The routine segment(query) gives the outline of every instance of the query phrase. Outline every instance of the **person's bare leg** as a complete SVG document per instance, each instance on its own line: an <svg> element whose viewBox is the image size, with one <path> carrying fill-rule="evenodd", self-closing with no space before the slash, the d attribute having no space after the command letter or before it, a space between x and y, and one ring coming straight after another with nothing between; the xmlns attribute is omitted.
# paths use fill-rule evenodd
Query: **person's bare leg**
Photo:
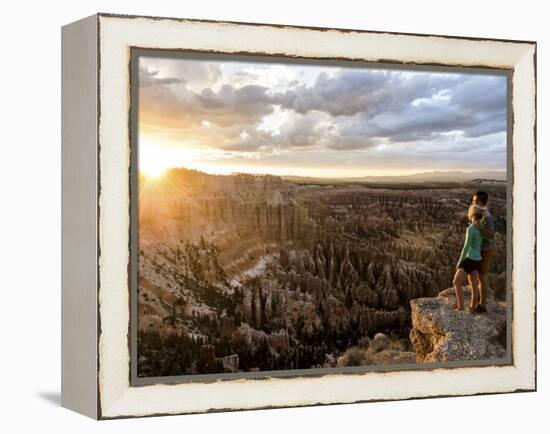
<svg viewBox="0 0 550 434"><path fill-rule="evenodd" d="M479 275L479 305L485 307L487 291L488 285L487 286L488 274L484 273Z"/></svg>
<svg viewBox="0 0 550 434"><path fill-rule="evenodd" d="M473 274L477 272L473 271L475 272L471 274L468 274L468 283L470 286L471 291L470 304L470 308L471 310L473 305L474 307L476 306L472 304L474 299L474 285L475 283L472 277L473 277Z"/></svg>
<svg viewBox="0 0 550 434"><path fill-rule="evenodd" d="M480 294L479 305L482 311L486 311L486 306L488 291L488 274L490 266L492 254L493 253L491 249L481 252L482 260L482 264L481 271L479 275L479 288Z"/></svg>
<svg viewBox="0 0 550 434"><path fill-rule="evenodd" d="M455 307L455 310L459 311L464 309L463 300L463 296L462 285L464 281L466 276L466 272L460 267L456 272L453 281L453 285L455 289L457 304Z"/></svg>
<svg viewBox="0 0 550 434"><path fill-rule="evenodd" d="M470 310L474 310L477 306L479 302L478 280L478 275L476 271L474 271L468 276L469 278L470 283L471 287L471 295Z"/></svg>

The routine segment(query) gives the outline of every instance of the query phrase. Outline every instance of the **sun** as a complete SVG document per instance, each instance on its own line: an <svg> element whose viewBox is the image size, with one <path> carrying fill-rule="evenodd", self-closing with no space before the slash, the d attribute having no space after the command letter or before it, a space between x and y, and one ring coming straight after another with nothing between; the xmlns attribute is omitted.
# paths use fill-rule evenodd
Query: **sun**
<svg viewBox="0 0 550 434"><path fill-rule="evenodd" d="M166 165L156 164L149 163L145 165L140 165L139 172L150 179L158 179L162 177L165 173L167 169Z"/></svg>
<svg viewBox="0 0 550 434"><path fill-rule="evenodd" d="M187 141L181 141L174 143L144 135L140 139L139 146L138 159L139 173L152 180L162 178L165 173L170 169L176 167L193 164L195 158L201 155L202 151L196 148L194 143Z"/></svg>
<svg viewBox="0 0 550 434"><path fill-rule="evenodd" d="M140 144L139 155L138 157L139 173L150 179L157 179L163 176L168 168L172 166L170 153L164 148L145 141L144 143Z"/></svg>

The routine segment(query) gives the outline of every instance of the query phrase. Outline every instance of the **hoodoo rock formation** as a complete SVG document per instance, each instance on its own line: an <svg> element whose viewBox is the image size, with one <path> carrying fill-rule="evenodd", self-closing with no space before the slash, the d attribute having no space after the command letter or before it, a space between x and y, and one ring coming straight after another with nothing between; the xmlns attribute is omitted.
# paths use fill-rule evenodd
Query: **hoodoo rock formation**
<svg viewBox="0 0 550 434"><path fill-rule="evenodd" d="M139 376L148 376L303 369L326 367L411 363L417 361L483 358L499 353L500 332L486 342L471 339L462 345L481 345L460 350L444 348L468 321L489 329L495 325L466 313L454 315L445 303L445 297L433 298L452 281L455 263L461 249L467 224L465 214L472 190L480 185L458 184L430 186L410 185L384 187L355 184L296 182L270 175L212 175L188 169L172 169L157 180L140 179L137 310L138 320ZM496 219L495 250L491 265L490 284L496 298L504 298L506 254L506 185L482 185L491 195L491 206ZM411 306L418 325L412 335L416 345L416 358L408 338L411 330ZM445 323L447 313L457 322Z"/></svg>
<svg viewBox="0 0 550 434"><path fill-rule="evenodd" d="M506 306L504 302L489 300L487 304L488 312L482 314L470 313L467 309L463 311L455 311L456 298L453 287L439 293L437 297L431 298L420 298L411 301L411 310L412 328L410 334L410 339L415 350L417 362L443 362L457 360L486 360L504 357L506 352ZM465 305L467 306L470 295L470 289L465 287L464 291Z"/></svg>

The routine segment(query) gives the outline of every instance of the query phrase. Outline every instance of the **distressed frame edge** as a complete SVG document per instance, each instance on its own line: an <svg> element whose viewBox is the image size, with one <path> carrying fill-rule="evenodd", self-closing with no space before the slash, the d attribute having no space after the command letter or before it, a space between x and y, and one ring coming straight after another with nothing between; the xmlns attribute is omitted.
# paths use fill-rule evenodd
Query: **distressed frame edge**
<svg viewBox="0 0 550 434"><path fill-rule="evenodd" d="M99 327L97 240L98 228L98 204L97 187L99 182L97 161L99 98L97 64L99 51L97 43L99 18L96 14L61 27L61 67L62 71L61 86L61 120L62 172L61 179L62 208L61 311L61 406L94 419L99 419L101 407L99 403L98 374L99 370L97 349Z"/></svg>
<svg viewBox="0 0 550 434"><path fill-rule="evenodd" d="M513 129L512 90L513 69L468 67L456 66L435 66L403 64L365 61L358 59L322 59L296 56L288 57L250 52L237 54L231 53L181 49L154 49L134 46L130 46L129 71L129 137L130 167L129 174L130 196L130 260L128 282L130 293L130 322L128 331L130 359L129 387L140 387L159 384L174 385L185 383L193 383L206 384L219 381L229 381L242 379L253 380L266 380L272 378L279 378L287 380L320 377L328 375L359 375L372 372L404 372L477 367L513 366L512 313L512 258L513 254L511 233L512 229L513 146L512 133ZM137 170L138 148L137 144L138 130L137 126L139 99L137 71L139 59L143 56L176 58L197 55L201 57L220 56L230 61L259 61L267 63L312 64L316 65L334 63L352 68L357 67L388 69L409 71L450 72L469 74L493 74L506 77L507 83L507 152L509 156L507 164L508 173L507 190L508 209L506 247L510 253L507 259L507 298L510 302L507 307L507 344L506 355L501 358L481 360L402 364L322 369L295 369L289 374L287 370L275 371L261 371L257 373L182 375L150 377L138 377L137 372L137 314L137 263L138 247L136 226L138 201Z"/></svg>
<svg viewBox="0 0 550 434"><path fill-rule="evenodd" d="M533 374L534 374L533 383L528 378L523 388L521 386L514 390L510 390L495 392L483 392L478 394L507 393L521 391L532 391L536 390L536 323L535 325L534 358L535 364ZM373 399L354 401L352 402L373 402L391 400L421 399L425 398L441 396L462 396L475 395L479 393L471 393L471 394L414 396L410 397L385 399ZM536 43L528 43L524 50L527 56L532 48L533 61L535 65L532 78L532 83L534 87L534 95L536 99ZM104 419L147 416L151 414L106 414L100 417ZM534 107L533 132L534 140L532 144L536 163L536 104ZM331 404L320 402L319 403L300 405L288 404L290 405L280 405L265 407L253 407L256 408L276 408L292 406L305 406ZM226 408L220 409L213 408L204 411L221 411L253 409L254 408ZM183 411L176 413L171 412L167 413L156 413L151 415L172 414L181 414L198 413L194 411ZM535 284L535 305L534 318L536 322L536 281ZM458 39L461 37L451 37L439 36L443 38L454 39ZM291 26L299 29L307 29L307 27ZM534 245L536 255L536 231L535 236ZM536 176L535 178L534 192L536 195ZM102 16L111 17L111 15L100 14ZM124 18L140 18L138 17L130 17L124 16ZM419 35L426 37L437 35ZM143 17L150 19L156 19L153 17ZM372 33L374 32L360 31L367 33ZM333 402L336 404L346 402ZM503 40L495 40L499 42L503 42ZM536 226L536 213L535 215L535 224ZM181 19L181 21L190 21ZM290 26L281 26L285 28ZM109 410L104 413L110 413ZM244 24L242 23L233 23L236 24ZM99 390L101 388L98 383ZM536 165L534 168L536 172Z"/></svg>
<svg viewBox="0 0 550 434"><path fill-rule="evenodd" d="M521 44L536 44L535 40L525 40L503 39L488 37L458 36L454 35L432 34L419 33L375 30L356 29L336 27L330 27L299 25L282 24L262 22L248 22L242 21L222 20L195 18L183 18L163 16L136 15L104 12L98 12L97 17L103 18L140 19L161 20L180 22L219 24L238 25L236 26L269 27L283 29L304 29L324 32L331 31L346 33L358 33L383 34L401 36L426 37L432 37L449 38L461 40L499 42L503 42Z"/></svg>

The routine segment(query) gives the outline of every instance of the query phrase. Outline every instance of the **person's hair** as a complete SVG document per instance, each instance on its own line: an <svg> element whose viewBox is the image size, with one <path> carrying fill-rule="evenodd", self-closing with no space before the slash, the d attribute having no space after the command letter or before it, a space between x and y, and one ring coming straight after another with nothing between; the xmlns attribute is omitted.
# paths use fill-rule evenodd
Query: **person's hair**
<svg viewBox="0 0 550 434"><path fill-rule="evenodd" d="M471 205L468 210L468 218L471 220L478 220L478 221L482 219L485 213L485 211L478 205Z"/></svg>
<svg viewBox="0 0 550 434"><path fill-rule="evenodd" d="M473 195L478 197L483 205L486 205L489 197L488 193L484 191L478 191Z"/></svg>

